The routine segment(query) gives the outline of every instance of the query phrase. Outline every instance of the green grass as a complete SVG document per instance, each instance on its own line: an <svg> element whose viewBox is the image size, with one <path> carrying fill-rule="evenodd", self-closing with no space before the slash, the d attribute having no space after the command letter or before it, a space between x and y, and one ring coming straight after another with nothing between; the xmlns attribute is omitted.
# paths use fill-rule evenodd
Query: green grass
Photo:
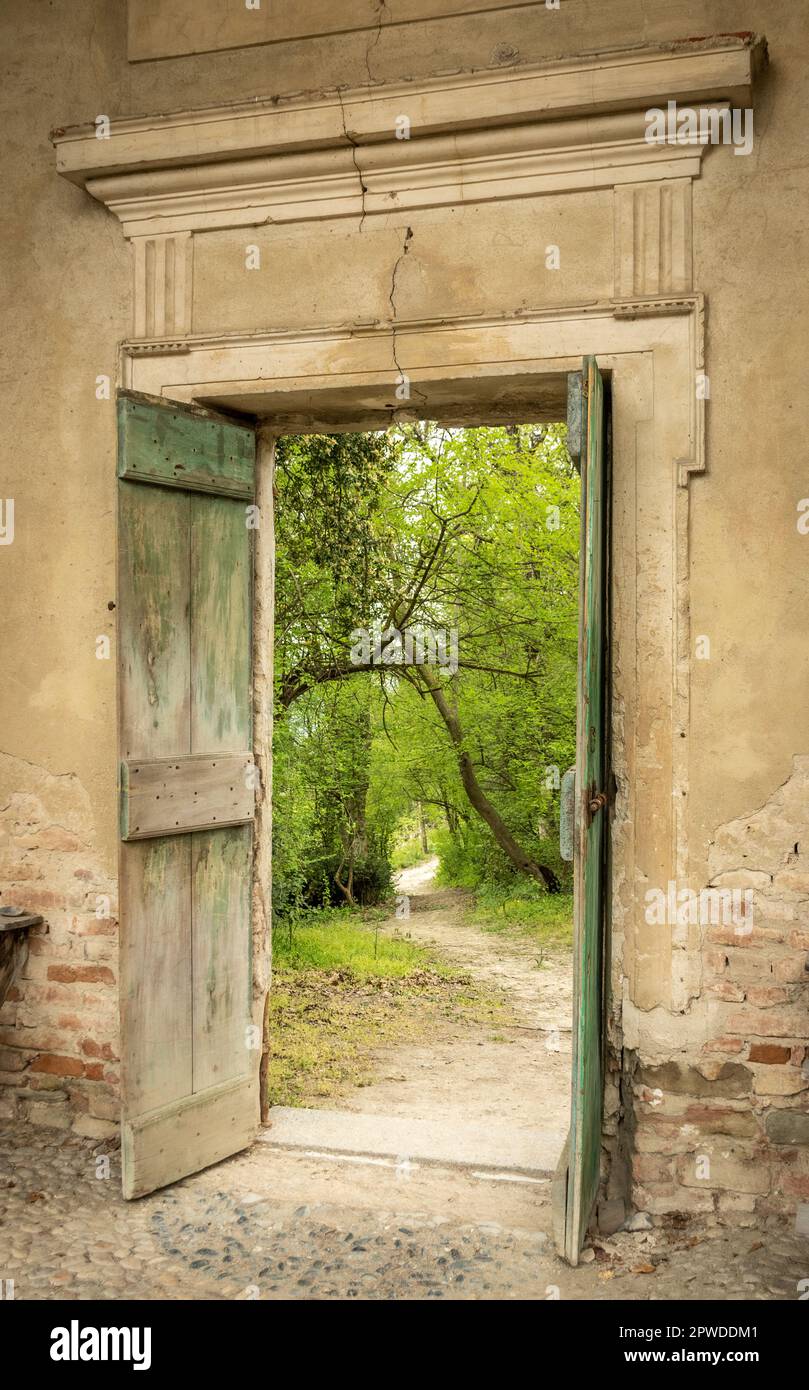
<svg viewBox="0 0 809 1390"><path fill-rule="evenodd" d="M290 930L285 924L276 930L273 936L273 961L275 969L314 970L326 972L337 970L350 971L359 981L373 978L402 979L416 970L425 968L442 969L426 949L404 939L393 937L378 930L378 924L388 916L382 909L373 909L355 913L344 908L309 913Z"/></svg>
<svg viewBox="0 0 809 1390"><path fill-rule="evenodd" d="M548 894L530 883L511 886L495 886L478 889L475 895L475 903L469 914L471 920L485 931L497 933L511 932L527 937L542 947L568 949L572 948L573 930L573 893Z"/></svg>
<svg viewBox="0 0 809 1390"><path fill-rule="evenodd" d="M447 1027L473 1023L493 1028L509 1023L510 1014L503 999L442 962L426 948L377 928L386 915L380 908L358 912L336 909L309 913L290 930L286 924L277 925L273 934L273 985L270 996L271 1053L268 1080L271 1104L308 1106L331 1098L351 1088L370 1084L376 1072L376 1051L383 1046L440 1035Z"/></svg>
<svg viewBox="0 0 809 1390"><path fill-rule="evenodd" d="M394 871L409 868L423 862L431 856L431 850L425 853L422 848L420 835L416 834L394 847L391 856L391 861Z"/></svg>

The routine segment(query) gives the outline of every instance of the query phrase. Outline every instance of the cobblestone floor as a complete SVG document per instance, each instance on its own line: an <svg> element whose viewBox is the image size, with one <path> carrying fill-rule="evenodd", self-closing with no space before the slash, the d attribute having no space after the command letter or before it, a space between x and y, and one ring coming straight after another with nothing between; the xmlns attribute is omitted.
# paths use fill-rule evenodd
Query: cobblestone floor
<svg viewBox="0 0 809 1390"><path fill-rule="evenodd" d="M58 1133L8 1125L0 1138L0 1280L13 1279L16 1299L266 1299L628 1299L797 1300L799 1279L809 1278L809 1242L784 1232L747 1230L713 1236L651 1233L619 1236L598 1244L588 1263L572 1271L552 1254L546 1198L536 1196L537 1229L517 1230L492 1220L441 1219L425 1199L430 1182L445 1193L451 1176L434 1171L394 1204L383 1186L381 1204L375 1202L374 1170L351 1174L349 1185L310 1158L271 1154L260 1146L151 1197L125 1204L121 1196L117 1154L102 1155L94 1143ZM323 1192L324 1186L340 1200L296 1205L295 1190ZM366 1194L357 1205L344 1199L352 1189ZM454 1203L467 1178L456 1177ZM406 1211L415 1197L422 1214Z"/></svg>

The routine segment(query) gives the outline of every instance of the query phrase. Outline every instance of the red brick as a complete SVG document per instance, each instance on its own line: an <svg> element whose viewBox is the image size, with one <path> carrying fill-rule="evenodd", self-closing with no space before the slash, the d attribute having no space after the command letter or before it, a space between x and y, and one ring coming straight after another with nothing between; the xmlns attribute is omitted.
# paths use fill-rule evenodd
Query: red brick
<svg viewBox="0 0 809 1390"><path fill-rule="evenodd" d="M78 982L115 984L115 976L110 967L106 966L84 964L80 965L69 965L55 964L48 967L47 978L65 983Z"/></svg>
<svg viewBox="0 0 809 1390"><path fill-rule="evenodd" d="M753 927L749 933L740 934L731 926L716 926L708 929L707 934L707 939L710 943L747 949L774 943L782 943L785 939L785 931L780 928L766 927Z"/></svg>
<svg viewBox="0 0 809 1390"><path fill-rule="evenodd" d="M43 1053L33 1059L30 1065L31 1072L42 1072L54 1075L65 1076L83 1076L84 1066L80 1059Z"/></svg>
<svg viewBox="0 0 809 1390"><path fill-rule="evenodd" d="M703 1046L703 1051L708 1052L718 1052L732 1054L737 1054L741 1052L744 1046L743 1041L740 1037L725 1036L721 1036L706 1042Z"/></svg>
<svg viewBox="0 0 809 1390"><path fill-rule="evenodd" d="M688 1107L683 1117L684 1123L695 1125L702 1133L726 1135L741 1138L753 1138L760 1132L754 1116L747 1110L740 1110L717 1106L693 1104Z"/></svg>
<svg viewBox="0 0 809 1390"><path fill-rule="evenodd" d="M81 1050L84 1055L100 1058L109 1061L115 1061L119 1060L117 1055L109 1042L100 1043L89 1037L85 1037L81 1042Z"/></svg>
<svg viewBox="0 0 809 1390"><path fill-rule="evenodd" d="M809 957L803 954L787 955L773 964L773 978L781 982L789 983L800 982L809 983L809 970L807 966L809 962Z"/></svg>
<svg viewBox="0 0 809 1390"><path fill-rule="evenodd" d="M86 1063L84 1066L84 1073L87 1079L100 1081L104 1079L104 1067L100 1061L95 1063Z"/></svg>
<svg viewBox="0 0 809 1390"><path fill-rule="evenodd" d="M709 949L704 952L704 958L707 966L717 972L722 972L728 967L729 961L726 952L719 949Z"/></svg>
<svg viewBox="0 0 809 1390"><path fill-rule="evenodd" d="M722 981L717 983L712 984L707 987L707 993L719 998L728 1002L743 1002L745 998L745 992L743 989L729 981Z"/></svg>
<svg viewBox="0 0 809 1390"><path fill-rule="evenodd" d="M748 1060L751 1062L769 1064L783 1064L789 1062L791 1054L791 1048L780 1045L751 1043Z"/></svg>
<svg viewBox="0 0 809 1390"><path fill-rule="evenodd" d="M80 1031L86 1026L86 1022L78 1016L74 1014L62 1014L57 1016L57 1026L66 1030L74 1032Z"/></svg>
<svg viewBox="0 0 809 1390"><path fill-rule="evenodd" d="M63 908L65 904L65 896L47 889L25 889L25 907L40 912L47 908Z"/></svg>
<svg viewBox="0 0 809 1390"><path fill-rule="evenodd" d="M70 928L71 933L78 936L93 936L114 937L117 933L118 923L115 918L103 918L74 916Z"/></svg>
<svg viewBox="0 0 809 1390"><path fill-rule="evenodd" d="M768 986L766 987L750 987L747 992L747 1002L755 1007L766 1008L789 1001L789 991L779 986Z"/></svg>
<svg viewBox="0 0 809 1390"><path fill-rule="evenodd" d="M727 1025L730 1030L748 1035L791 1039L804 1037L806 1028L806 1010L796 1008L792 1010L758 1010L751 1008L731 1015L727 1020Z"/></svg>

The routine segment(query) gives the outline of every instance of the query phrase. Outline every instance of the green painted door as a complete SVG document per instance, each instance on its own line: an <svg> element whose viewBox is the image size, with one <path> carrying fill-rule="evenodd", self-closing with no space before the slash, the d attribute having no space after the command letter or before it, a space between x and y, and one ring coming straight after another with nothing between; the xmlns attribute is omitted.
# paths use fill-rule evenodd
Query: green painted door
<svg viewBox="0 0 809 1390"><path fill-rule="evenodd" d="M571 1115L564 1197L563 1252L569 1263L576 1265L598 1192L603 1104L604 953L608 808L608 713L607 688L609 523L607 409L605 387L594 357L584 358L582 377L571 381L569 431L571 452L581 460L581 508L580 588L576 766L574 800L574 952Z"/></svg>
<svg viewBox="0 0 809 1390"><path fill-rule="evenodd" d="M258 1042L251 1016L251 922L252 832L256 779L252 757L251 684L252 531L248 512L254 496L255 438L252 430L205 410L123 393L118 398L118 655L119 661L121 1062L123 1102L122 1147L124 1196L135 1198L244 1148L254 1136L258 1117Z"/></svg>

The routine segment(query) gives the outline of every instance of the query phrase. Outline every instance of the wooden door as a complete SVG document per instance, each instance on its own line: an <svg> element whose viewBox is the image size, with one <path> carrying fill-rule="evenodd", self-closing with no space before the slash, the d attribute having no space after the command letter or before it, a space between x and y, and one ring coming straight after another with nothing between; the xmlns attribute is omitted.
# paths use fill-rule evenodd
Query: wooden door
<svg viewBox="0 0 809 1390"><path fill-rule="evenodd" d="M604 949L608 807L608 720L607 691L609 510L605 387L594 357L584 358L582 377L571 383L569 430L571 452L580 457L581 506L580 590L576 766L574 800L574 951L571 1116L564 1180L563 1252L570 1263L576 1265L598 1191L603 1107Z"/></svg>
<svg viewBox="0 0 809 1390"><path fill-rule="evenodd" d="M119 673L122 1145L124 1196L139 1197L249 1145L257 1126L259 1045L251 1018L251 923L252 831L256 778L252 757L251 688L252 533L247 514L254 496L255 432L204 410L122 393L118 401L118 631Z"/></svg>

